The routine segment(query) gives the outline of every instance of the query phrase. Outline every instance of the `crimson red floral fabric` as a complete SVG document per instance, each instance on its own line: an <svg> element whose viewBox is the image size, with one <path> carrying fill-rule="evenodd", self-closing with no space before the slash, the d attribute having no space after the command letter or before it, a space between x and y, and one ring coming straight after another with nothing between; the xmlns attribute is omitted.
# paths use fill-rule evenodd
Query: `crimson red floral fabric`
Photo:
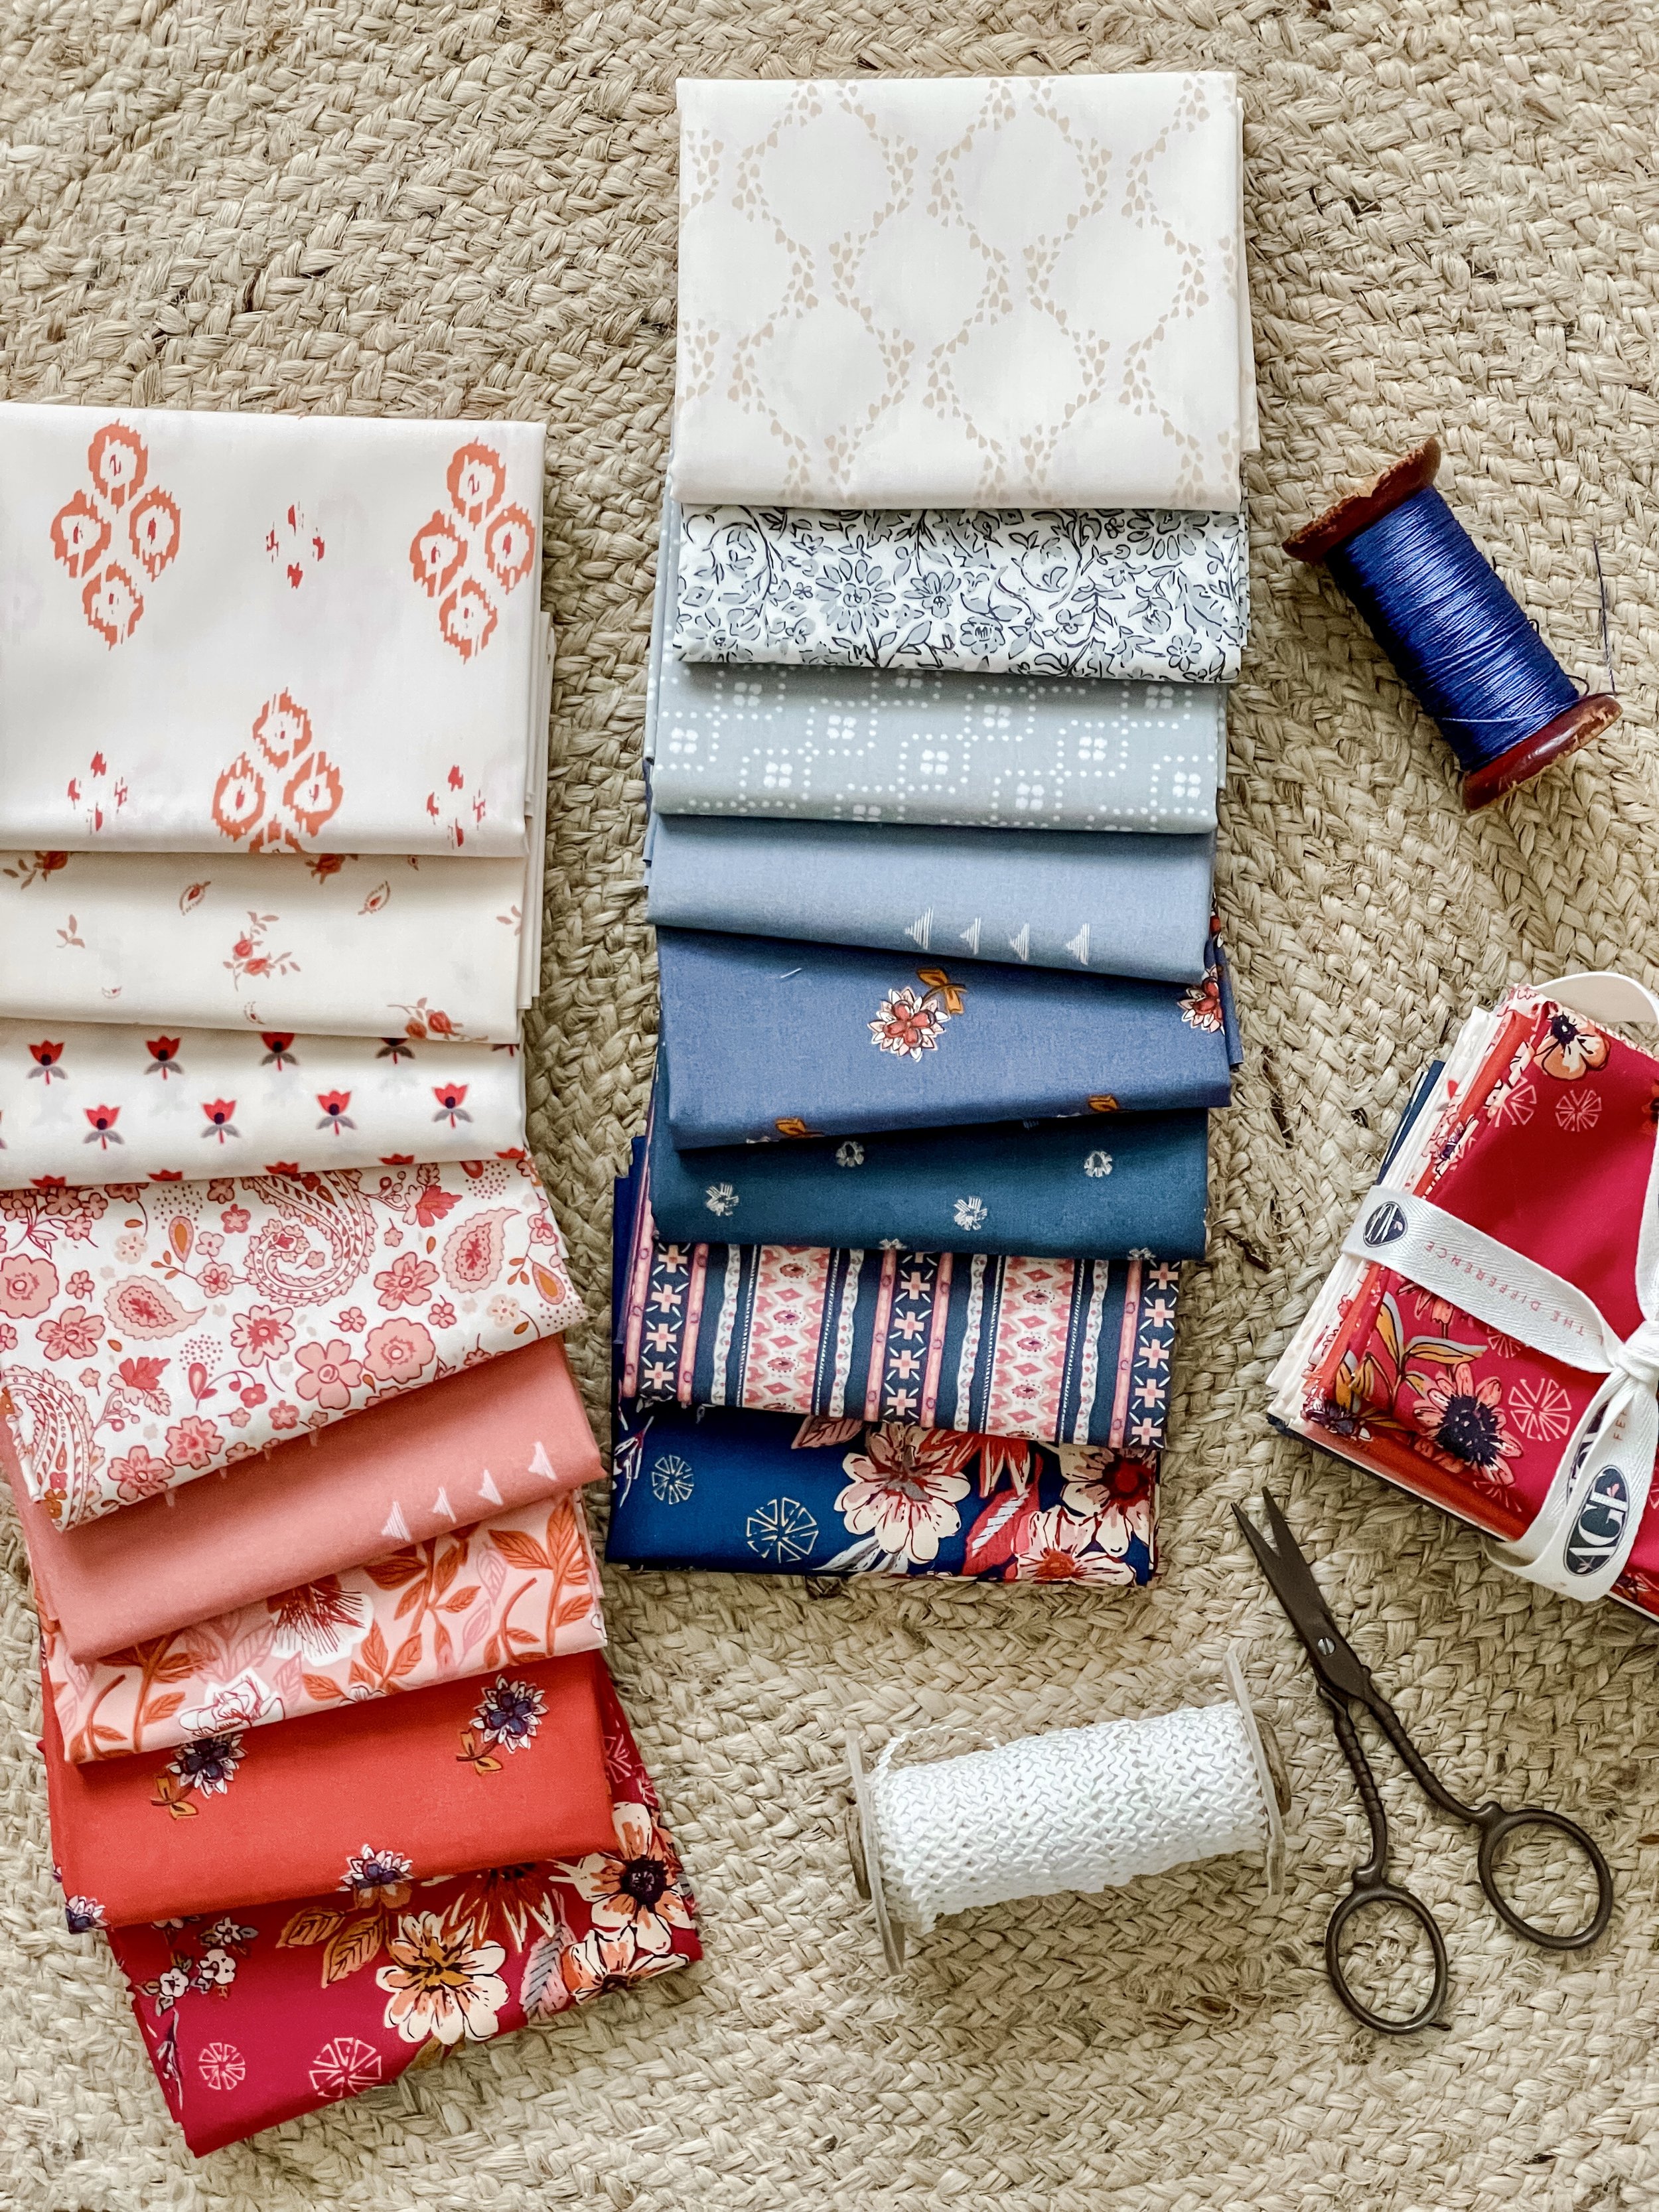
<svg viewBox="0 0 1659 2212"><path fill-rule="evenodd" d="M257 1904L329 1887L357 1845L366 1808L380 1824L377 1841L398 1851L420 1881L523 1861L575 1855L604 1846L611 1832L598 1699L604 1664L592 1652L527 1663L267 1726L227 1725L195 1735L176 1749L75 1766L68 1762L50 1697L46 1699L43 1740L54 1853L71 1923L113 1926Z"/></svg>
<svg viewBox="0 0 1659 2212"><path fill-rule="evenodd" d="M64 1528L187 1483L278 1442L565 1328L581 1314L555 1220L527 1160L487 1161L333 1173L274 1173L246 1179L0 1193L0 1398L30 1492Z"/></svg>
<svg viewBox="0 0 1659 2212"><path fill-rule="evenodd" d="M1591 1297L1621 1338L1632 1334L1643 1318L1634 1294L1638 1240L1659 1118L1659 1061L1580 1016L1528 993L1503 1011L1476 1073L1439 1111L1413 1186L1442 1207L1569 1280ZM1300 1426L1310 1437L1503 1539L1517 1537L1536 1515L1569 1437L1601 1379L1533 1351L1386 1268L1368 1266L1304 1377ZM1650 1505L1614 1595L1659 1619L1659 1516Z"/></svg>
<svg viewBox="0 0 1659 2212"><path fill-rule="evenodd" d="M700 1958L692 1896L620 1703L607 1676L599 1689L613 1832L603 1847L579 1858L512 1866L437 1884L416 1885L405 1856L368 1840L351 1855L332 1891L292 1903L111 1931L111 1941L168 2108L198 2155L299 2115L392 2081L411 2067L440 2063L465 2045L558 2018L612 1990L631 1987Z"/></svg>

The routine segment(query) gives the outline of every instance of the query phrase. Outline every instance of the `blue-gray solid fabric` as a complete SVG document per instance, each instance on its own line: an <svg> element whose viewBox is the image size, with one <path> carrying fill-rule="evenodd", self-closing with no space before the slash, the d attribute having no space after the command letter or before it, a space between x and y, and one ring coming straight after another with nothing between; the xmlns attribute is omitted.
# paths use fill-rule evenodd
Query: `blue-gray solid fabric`
<svg viewBox="0 0 1659 2212"><path fill-rule="evenodd" d="M961 960L1018 963L1103 974L1193 982L1203 977L1212 891L1213 837L1158 836L657 816L647 844L650 920L659 925L917 951Z"/></svg>

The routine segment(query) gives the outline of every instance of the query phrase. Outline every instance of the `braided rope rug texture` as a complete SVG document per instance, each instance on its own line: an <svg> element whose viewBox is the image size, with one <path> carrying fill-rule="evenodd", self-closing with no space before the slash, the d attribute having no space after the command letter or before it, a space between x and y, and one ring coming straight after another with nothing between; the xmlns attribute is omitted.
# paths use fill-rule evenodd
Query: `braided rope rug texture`
<svg viewBox="0 0 1659 2212"><path fill-rule="evenodd" d="M1225 65L1241 72L1264 450L1251 465L1255 634L1232 715L1219 900L1250 1042L1237 1106L1218 1121L1212 1259L1194 1271L1182 1318L1158 1587L1143 1597L612 1574L607 1587L615 1671L701 1894L703 1966L194 2164L168 2122L103 1947L61 1933L51 1876L22 1547L0 1522L0 2200L19 2212L1481 2212L1659 2204L1655 1630L1606 1607L1580 1613L1482 1565L1474 1534L1267 1431L1262 1381L1331 1255L1417 1067L1476 996L1573 967L1625 964L1659 981L1651 734L1659 584L1644 544L1654 477L1659 35L1640 0L635 0L563 14L482 0L15 0L0 15L0 391L98 404L520 415L551 423L545 591L560 627L545 990L532 1026L535 1146L568 1231L579 1279L603 1312L610 1178L641 1121L655 1019L649 940L635 887L647 599L673 368L674 80L678 74L1059 71ZM1217 1863L1086 1899L1013 1905L940 1929L900 1982L854 1896L842 1830L849 1723L876 1739L920 1722L1012 1733L1212 1695L1219 1653L1238 1638L1297 1789L1285 1894L1270 1907L1245 1863ZM1328 1589L1448 1778L1467 1796L1539 1796L1595 1826L1623 1901L1592 1954L1559 1961L1528 1950L1482 1907L1464 1844L1385 1770L1398 1868L1443 1915L1455 1993L1444 2030L1395 2045L1368 2035L1322 1979L1319 1939L1364 1830L1346 1771L1284 1624L1226 1511L1271 1476ZM1597 746L1510 802L1469 820L1445 752L1324 579L1287 561L1279 538L1338 489L1437 430L1443 487L1580 682L1601 672L1593 538L1600 544L1626 719ZM597 1317L574 1349L602 1419L605 1329Z"/></svg>

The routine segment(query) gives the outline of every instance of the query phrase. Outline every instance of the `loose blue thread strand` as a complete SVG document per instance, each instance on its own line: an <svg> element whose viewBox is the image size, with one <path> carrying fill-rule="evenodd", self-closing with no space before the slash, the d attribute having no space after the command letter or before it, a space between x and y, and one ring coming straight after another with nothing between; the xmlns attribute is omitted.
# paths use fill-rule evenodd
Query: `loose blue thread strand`
<svg viewBox="0 0 1659 2212"><path fill-rule="evenodd" d="M1445 735L1466 773L1486 764L1577 704L1580 693L1437 490L1430 485L1417 492L1328 556L1328 568L1359 610L1402 679Z"/></svg>

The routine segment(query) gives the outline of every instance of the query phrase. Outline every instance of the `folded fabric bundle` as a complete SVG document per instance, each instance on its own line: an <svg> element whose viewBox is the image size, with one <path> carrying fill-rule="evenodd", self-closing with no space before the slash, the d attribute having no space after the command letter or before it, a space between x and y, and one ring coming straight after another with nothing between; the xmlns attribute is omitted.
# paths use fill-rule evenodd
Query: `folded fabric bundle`
<svg viewBox="0 0 1659 2212"><path fill-rule="evenodd" d="M620 1331L620 1398L638 1405L725 1406L937 1429L1150 1453L1161 1448L1180 1267L1151 1257L1109 1261L664 1243L655 1234L643 1140L635 1140L634 1161L639 1188L627 1260Z"/></svg>
<svg viewBox="0 0 1659 2212"><path fill-rule="evenodd" d="M1157 1458L945 1431L720 1408L654 1407L644 1412L619 1411L614 1493L605 1556L611 1563L659 1569L770 1574L944 1576L1022 1584L1145 1584L1155 1569Z"/></svg>
<svg viewBox="0 0 1659 2212"><path fill-rule="evenodd" d="M401 1035L373 1039L224 1030L152 1031L98 1023L56 1024L48 1036L36 1025L0 1021L0 1188L257 1174L280 1164L296 1169L368 1168L399 1160L447 1161L523 1154L526 1147L522 1070L515 1047L413 1041Z"/></svg>
<svg viewBox="0 0 1659 2212"><path fill-rule="evenodd" d="M599 1456L561 1339L553 1335L365 1408L350 1419L277 1445L220 1474L61 1533L27 1492L5 1421L0 1421L0 1457L23 1524L40 1612L55 1620L66 1652L80 1662L167 1636L192 1623L388 1556L487 1516L540 1502L601 1475Z"/></svg>
<svg viewBox="0 0 1659 2212"><path fill-rule="evenodd" d="M682 501L772 501L823 506L1009 505L1237 507L1239 456L1256 442L1243 230L1242 112L1231 74L1139 72L1056 77L681 81L679 313L672 482Z"/></svg>
<svg viewBox="0 0 1659 2212"><path fill-rule="evenodd" d="M571 1492L268 1597L84 1666L70 1657L49 1616L41 1617L44 1669L68 1759L75 1765L185 1743L203 1734L249 1729L563 1654L598 1649L605 1642L599 1582L577 1493Z"/></svg>
<svg viewBox="0 0 1659 2212"><path fill-rule="evenodd" d="M236 857L62 851L0 854L0 1018L37 1025L75 1021L137 1024L176 1034L181 1028L279 1030L345 1035L517 1042L520 1009L532 994L520 921L527 889L525 860Z"/></svg>
<svg viewBox="0 0 1659 2212"><path fill-rule="evenodd" d="M43 1737L53 1846L71 1928L159 1920L314 1894L349 1881L354 1860L393 1854L413 1881L605 1849L613 1828L604 1766L599 1696L604 1662L590 1651L254 1729L232 1729L196 1737L164 1762L157 1753L74 1766L66 1760L52 1699L46 1697Z"/></svg>
<svg viewBox="0 0 1659 2212"><path fill-rule="evenodd" d="M198 1479L304 1428L316 1428L538 1337L558 1334L581 1314L555 1222L528 1162L486 1163L65 1191L0 1192L0 1395L30 1492L64 1528Z"/></svg>
<svg viewBox="0 0 1659 2212"><path fill-rule="evenodd" d="M1223 955L1213 939L1205 981L1188 988L1002 964L936 964L877 951L663 928L658 933L663 1060L667 1072L669 1132L681 1150L772 1139L938 1127L1004 1120L1224 1107L1240 1054Z"/></svg>
<svg viewBox="0 0 1659 2212"><path fill-rule="evenodd" d="M544 431L539 424L72 408L14 404L0 408L0 562L22 610L0 661L0 844L224 854L246 849L524 855L527 790L534 763Z"/></svg>
<svg viewBox="0 0 1659 2212"><path fill-rule="evenodd" d="M651 1202L659 1237L691 1245L723 1232L757 1244L934 1251L1113 1259L1152 1249L1170 1261L1204 1256L1208 1117L1201 1112L1114 1116L1104 1127L1095 1118L867 1134L860 1138L676 1152L659 1098L649 1128Z"/></svg>
<svg viewBox="0 0 1659 2212"><path fill-rule="evenodd" d="M1131 509L825 509L724 506L683 511L667 624L671 655L690 662L779 663L785 665L1008 673L1037 678L1113 679L1212 686L1236 680L1248 629L1248 531L1242 514ZM1097 746L1109 726L1096 719Z"/></svg>
<svg viewBox="0 0 1659 2212"><path fill-rule="evenodd" d="M1385 1167L1389 1186L1412 1193L1589 1296L1621 1340L1643 1322L1637 1291L1639 1255L1649 1237L1659 1062L1539 990L1522 989L1468 1022ZM1274 1421L1511 1543L1538 1517L1571 1441L1604 1378L1599 1359L1581 1367L1539 1350L1392 1267L1345 1252L1270 1377ZM1649 1502L1611 1594L1652 1618L1659 1618L1659 1506ZM1631 1480L1621 1472L1622 1493L1589 1498L1573 1572L1587 1577L1628 1532ZM1409 1227L1400 1208L1364 1217L1384 1255ZM1507 1280L1504 1260L1481 1252L1466 1272L1471 1288Z"/></svg>
<svg viewBox="0 0 1659 2212"><path fill-rule="evenodd" d="M939 954L1178 981L1203 980L1212 901L1214 839L829 823L682 817L653 817L647 839L648 917L654 925Z"/></svg>
<svg viewBox="0 0 1659 2212"><path fill-rule="evenodd" d="M401 1854L365 1848L353 1854L337 1886L310 1898L161 1927L115 1927L110 1939L167 2106L198 2155L386 2082L462 2045L516 2031L700 1958L692 1897L623 1710L601 1669L598 1691L611 1826L604 1845L583 1856L501 1868L416 1889Z"/></svg>
<svg viewBox="0 0 1659 2212"><path fill-rule="evenodd" d="M1057 830L1196 833L1214 829L1216 788L1224 778L1224 689L1217 684L1115 683L1055 675L990 676L932 666L898 674L870 665L785 668L737 654L738 666L664 650L677 599L679 512L668 501L660 542L647 672L644 744L654 810L664 815L700 813ZM1040 583L1050 567L1022 583L1037 652L1055 647L1062 609L1040 600ZM962 544L947 537L959 564L999 517L951 517L966 533ZM716 590L701 610L706 634L737 641ZM814 522L853 524L860 519L793 516L786 537ZM949 603L961 571L946 562L938 577ZM1010 545L1006 558L1024 562L1026 548ZM862 518L878 534L887 518ZM1012 613L1011 595L998 592L998 605Z"/></svg>

